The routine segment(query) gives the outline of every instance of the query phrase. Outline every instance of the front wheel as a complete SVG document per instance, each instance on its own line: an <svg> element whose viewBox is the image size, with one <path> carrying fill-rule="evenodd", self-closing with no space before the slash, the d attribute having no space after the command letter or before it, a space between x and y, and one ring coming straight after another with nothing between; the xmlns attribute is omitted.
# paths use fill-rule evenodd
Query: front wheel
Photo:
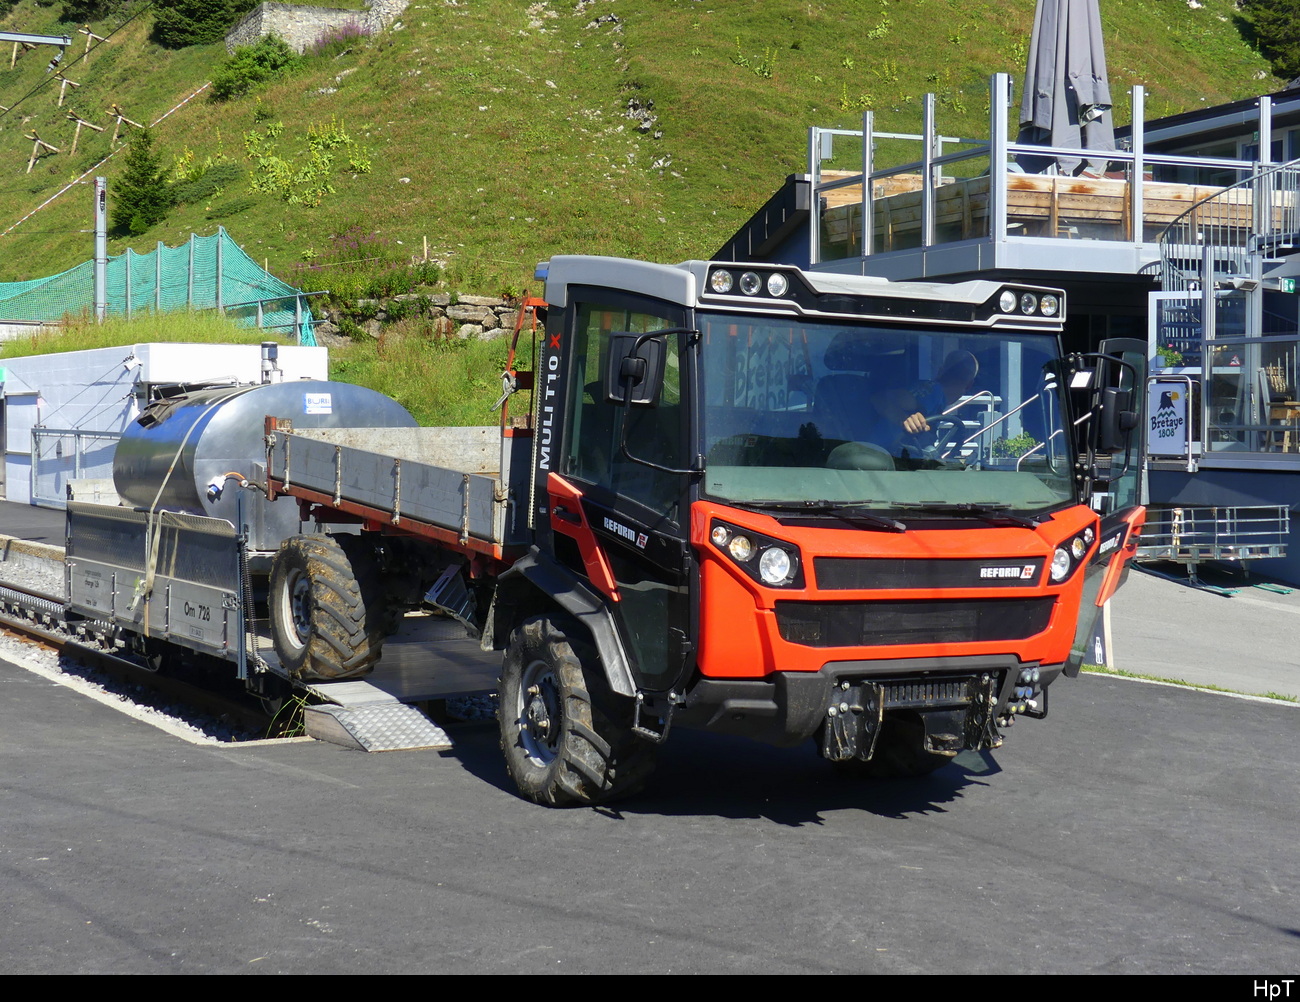
<svg viewBox="0 0 1300 1002"><path fill-rule="evenodd" d="M498 715L501 745L508 772L522 795L538 803L553 806L595 804L639 791L653 767L653 747L632 735L629 714L610 693L592 652L568 634L557 620L538 615L523 622L512 634L505 656L499 688Z"/></svg>

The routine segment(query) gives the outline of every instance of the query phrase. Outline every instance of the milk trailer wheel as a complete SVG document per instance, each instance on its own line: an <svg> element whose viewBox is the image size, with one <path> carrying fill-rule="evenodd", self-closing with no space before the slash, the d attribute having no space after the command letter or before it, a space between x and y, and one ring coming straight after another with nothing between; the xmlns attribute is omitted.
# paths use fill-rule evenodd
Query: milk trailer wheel
<svg viewBox="0 0 1300 1002"><path fill-rule="evenodd" d="M506 652L499 687L498 716L501 745L508 772L522 795L540 804L555 806L594 804L637 792L653 768L653 746L636 738L630 730L630 712L621 712L607 686L592 652L566 634L563 624L546 616L535 616L522 623L513 633Z"/></svg>
<svg viewBox="0 0 1300 1002"><path fill-rule="evenodd" d="M274 560L269 585L269 607L273 645L281 664L295 678L325 680L353 678L367 673L380 656L383 640L395 624L395 613L387 599L373 546L362 537L338 537L327 535L299 535L285 540Z"/></svg>

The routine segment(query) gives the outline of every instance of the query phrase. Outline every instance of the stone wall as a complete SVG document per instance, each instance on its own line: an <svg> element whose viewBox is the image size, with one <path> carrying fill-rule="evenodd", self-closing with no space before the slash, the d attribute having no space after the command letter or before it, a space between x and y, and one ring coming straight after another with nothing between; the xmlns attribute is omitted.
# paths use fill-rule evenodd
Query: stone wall
<svg viewBox="0 0 1300 1002"><path fill-rule="evenodd" d="M369 336L378 337L385 323L394 319L393 313L400 312L405 315L430 320L444 336L465 339L491 340L512 335L518 314L519 303L496 297L460 295L454 304L447 293L401 294L385 300L360 299L355 306L373 316L356 322ZM332 339L343 335L338 325L339 315L329 308L318 310L320 320L313 329L319 344L329 346ZM403 304L396 310L392 309L394 304Z"/></svg>
<svg viewBox="0 0 1300 1002"><path fill-rule="evenodd" d="M392 24L408 5L409 0L369 0L369 10L362 11L274 2L262 2L231 28L225 36L226 49L232 53L237 46L253 45L260 37L275 33L300 54L329 30L355 24L368 34L377 34Z"/></svg>

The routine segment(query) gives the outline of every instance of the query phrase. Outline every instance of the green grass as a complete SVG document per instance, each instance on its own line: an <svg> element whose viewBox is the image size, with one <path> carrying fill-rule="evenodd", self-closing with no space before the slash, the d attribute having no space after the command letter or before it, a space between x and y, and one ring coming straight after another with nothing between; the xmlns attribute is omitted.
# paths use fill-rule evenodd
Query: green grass
<svg viewBox="0 0 1300 1002"><path fill-rule="evenodd" d="M370 173L333 172L334 192L309 209L251 189L245 176L179 209L131 245L139 249L227 226L249 254L292 282L292 267L325 255L332 240L356 226L383 243L400 263L420 251L427 236L444 288L483 294L528 288L535 262L556 253L603 253L670 261L711 254L792 172L804 170L807 125L853 126L871 106L880 130L919 131L921 95L939 94L938 127L950 136L984 134L988 74L1002 70L1020 76L1033 15L1033 0L998 3L963 0L831 0L759 5L730 0L603 0L580 11L569 1L482 0L456 5L414 2L401 19L404 26L334 57L310 59L300 72L253 95L220 105L196 99L156 127L155 146L166 154L238 164L246 170L243 134L282 121L281 153L301 155L309 128L337 121L370 157ZM1127 87L1144 82L1152 116L1236 99L1280 86L1237 32L1231 0L1207 0L1197 9L1164 0L1105 4L1103 16L1118 121L1127 120ZM66 104L99 125L114 100L136 121L152 122L208 79L226 56L221 44L169 52L148 42L148 13L66 72L81 85ZM78 154L45 157L26 175L30 128L66 151L73 129L49 85L0 120L0 230L6 229L109 151L109 134L83 134ZM91 257L89 190L77 187L0 240L0 281L53 274ZM0 104L11 104L45 80L45 57L34 51L0 81ZM54 31L53 10L25 0L2 23L9 30ZM655 127L643 135L626 115L629 99L654 103ZM906 144L884 143L881 161L912 159ZM112 187L123 159L119 154L102 167ZM601 14L615 14L619 23L587 26Z"/></svg>
<svg viewBox="0 0 1300 1002"><path fill-rule="evenodd" d="M434 325L428 321L404 320L390 326L379 339L331 350L330 375L333 379L364 385L391 396L408 409L420 424L427 426L490 425L499 421L499 412L492 407L502 391L500 376L506 364L509 341L458 340L441 336ZM517 366L527 368L531 363L532 343L522 338ZM527 413L530 403L526 392L516 396L511 413Z"/></svg>
<svg viewBox="0 0 1300 1002"><path fill-rule="evenodd" d="M129 319L108 317L101 325L85 319L70 320L61 330L50 330L0 343L0 359L154 342L217 343L258 344L266 340L278 340L285 344L291 342L257 329L238 326L216 313L180 313Z"/></svg>
<svg viewBox="0 0 1300 1002"><path fill-rule="evenodd" d="M1240 695L1246 695L1300 704L1300 697L1271 691L1260 693L1247 693L1213 684L1188 682L1187 680L1133 672L1101 666L1084 664L1081 669L1088 673L1150 681L1196 689Z"/></svg>

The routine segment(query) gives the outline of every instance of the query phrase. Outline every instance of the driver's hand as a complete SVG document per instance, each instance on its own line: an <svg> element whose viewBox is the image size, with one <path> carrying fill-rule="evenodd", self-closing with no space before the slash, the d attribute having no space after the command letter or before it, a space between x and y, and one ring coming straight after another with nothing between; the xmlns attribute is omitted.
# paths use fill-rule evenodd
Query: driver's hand
<svg viewBox="0 0 1300 1002"><path fill-rule="evenodd" d="M930 427L922 413L916 412L906 417L903 422L903 427L906 432L913 434L930 431Z"/></svg>

